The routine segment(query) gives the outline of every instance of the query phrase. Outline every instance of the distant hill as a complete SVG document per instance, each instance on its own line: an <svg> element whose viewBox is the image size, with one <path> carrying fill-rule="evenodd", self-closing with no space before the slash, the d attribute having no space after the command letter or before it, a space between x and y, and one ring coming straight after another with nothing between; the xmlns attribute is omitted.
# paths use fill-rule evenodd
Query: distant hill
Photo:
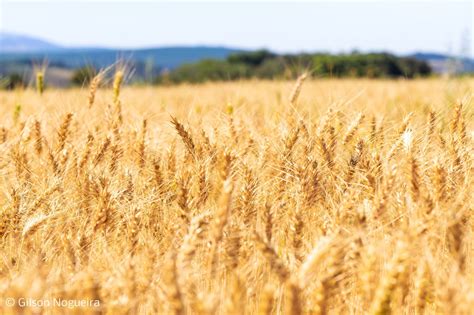
<svg viewBox="0 0 474 315"><path fill-rule="evenodd" d="M92 66L98 69L107 67L119 61L124 62L133 70L135 79L139 80L145 78L154 76L166 69L173 69L185 63L193 63L205 59L224 59L231 54L243 50L223 47L199 46L188 47L184 46L137 49L79 48L71 48L54 44L47 41L29 36L20 35L3 32L0 36L0 75L5 75L9 73L18 73L30 78L32 64L41 64L46 61L49 69L60 69L71 72L75 69L86 66Z"/></svg>
<svg viewBox="0 0 474 315"><path fill-rule="evenodd" d="M224 47L200 46L189 46L165 47L141 49L118 49L96 48L70 48L53 44L43 40L27 36L4 33L0 33L0 76L16 72L31 81L32 65L47 62L49 71L49 81L54 81L57 85L64 86L68 84L66 77L71 77L74 69L86 66L92 66L99 69L108 67L118 61L125 62L133 71L133 80L150 79L166 69L171 70L183 64L196 62L205 59L226 59L230 54L243 51L244 50ZM56 78L56 73L61 73L60 77Z"/></svg>
<svg viewBox="0 0 474 315"><path fill-rule="evenodd" d="M438 73L448 73L452 72L461 73L470 73L474 72L474 60L469 58L464 58L456 57L444 54L434 53L430 53L418 52L409 56L421 60L426 61L432 68L433 72Z"/></svg>
<svg viewBox="0 0 474 315"><path fill-rule="evenodd" d="M46 51L51 51L61 49L60 46L41 39L29 36L23 35L14 34L5 32L0 32L0 53L14 53L23 52Z"/></svg>
<svg viewBox="0 0 474 315"><path fill-rule="evenodd" d="M445 54L435 53L431 53L417 52L411 55L411 57L422 60L444 60L446 59L451 57Z"/></svg>
<svg viewBox="0 0 474 315"><path fill-rule="evenodd" d="M204 59L223 59L232 53L242 51L238 49L219 47L200 46L188 47L170 47L130 50L86 48L74 49L64 49L45 51L19 52L8 52L0 53L0 63L10 62L15 63L29 63L36 61L40 61L47 60L49 65L67 68L76 68L88 65L92 65L98 68L107 67L119 60L127 61L133 64L147 64L151 65L155 68L174 68L184 63L192 63Z"/></svg>

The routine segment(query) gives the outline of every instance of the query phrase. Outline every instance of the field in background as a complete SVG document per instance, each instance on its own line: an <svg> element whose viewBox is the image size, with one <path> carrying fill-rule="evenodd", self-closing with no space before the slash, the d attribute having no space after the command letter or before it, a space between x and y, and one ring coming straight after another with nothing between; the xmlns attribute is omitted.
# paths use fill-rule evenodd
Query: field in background
<svg viewBox="0 0 474 315"><path fill-rule="evenodd" d="M473 79L428 79L424 80L317 80L293 82L251 81L165 87L121 87L118 79L113 89L100 88L92 94L88 89L47 90L41 95L34 90L0 91L0 312L20 312L23 308L6 306L3 297L99 301L100 306L83 306L65 310L78 313L203 314L469 314L474 309L473 188ZM65 309L50 307L43 310L61 315Z"/></svg>

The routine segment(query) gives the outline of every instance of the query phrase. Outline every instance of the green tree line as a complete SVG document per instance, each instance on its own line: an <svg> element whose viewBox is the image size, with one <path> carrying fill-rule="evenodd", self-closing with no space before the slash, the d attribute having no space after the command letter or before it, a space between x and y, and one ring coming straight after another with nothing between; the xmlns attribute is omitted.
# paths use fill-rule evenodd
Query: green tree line
<svg viewBox="0 0 474 315"><path fill-rule="evenodd" d="M411 78L431 75L431 68L426 62L407 57L399 57L386 53L371 53L367 54L355 53L338 55L322 54L277 55L265 50L251 52L246 52L230 55L226 60L214 60L210 59L191 64L185 64L173 70L164 72L156 78L154 82L163 84L170 83L215 81L251 78L276 79L295 78L303 69L308 71L315 77L354 77L387 78L405 77Z"/></svg>

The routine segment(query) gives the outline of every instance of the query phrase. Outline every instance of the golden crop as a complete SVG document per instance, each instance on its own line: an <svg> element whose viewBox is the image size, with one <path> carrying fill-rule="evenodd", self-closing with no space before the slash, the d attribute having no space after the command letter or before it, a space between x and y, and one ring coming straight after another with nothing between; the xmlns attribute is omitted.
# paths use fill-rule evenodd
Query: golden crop
<svg viewBox="0 0 474 315"><path fill-rule="evenodd" d="M472 99L474 83L473 79L432 79L407 81L361 80L312 80L302 77L296 82L253 81L169 87L122 87L123 73L116 74L112 89L98 88L103 75L96 76L89 89L56 90L43 88L0 93L0 314L84 314L471 314L474 308L473 115ZM79 301L97 301L101 305L64 306L19 305L19 299ZM5 305L7 297L18 302L12 307Z"/></svg>

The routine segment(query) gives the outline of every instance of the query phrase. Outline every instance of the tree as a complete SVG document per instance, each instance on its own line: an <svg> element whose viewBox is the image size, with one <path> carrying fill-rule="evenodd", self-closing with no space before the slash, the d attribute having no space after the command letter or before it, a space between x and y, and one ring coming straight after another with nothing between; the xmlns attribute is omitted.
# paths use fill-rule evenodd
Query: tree
<svg viewBox="0 0 474 315"><path fill-rule="evenodd" d="M228 62L232 64L244 64L249 66L253 66L253 67L261 65L265 60L274 58L277 56L276 55L266 50L257 50L259 51L238 53L230 55L227 59Z"/></svg>
<svg viewBox="0 0 474 315"><path fill-rule="evenodd" d="M23 78L20 74L16 73L11 73L4 77L5 78L0 78L0 87L4 89L11 90L16 89L14 88L24 87L25 83Z"/></svg>
<svg viewBox="0 0 474 315"><path fill-rule="evenodd" d="M90 66L86 66L75 70L71 79L71 83L74 85L78 86L87 85L97 73L96 69L94 67Z"/></svg>

